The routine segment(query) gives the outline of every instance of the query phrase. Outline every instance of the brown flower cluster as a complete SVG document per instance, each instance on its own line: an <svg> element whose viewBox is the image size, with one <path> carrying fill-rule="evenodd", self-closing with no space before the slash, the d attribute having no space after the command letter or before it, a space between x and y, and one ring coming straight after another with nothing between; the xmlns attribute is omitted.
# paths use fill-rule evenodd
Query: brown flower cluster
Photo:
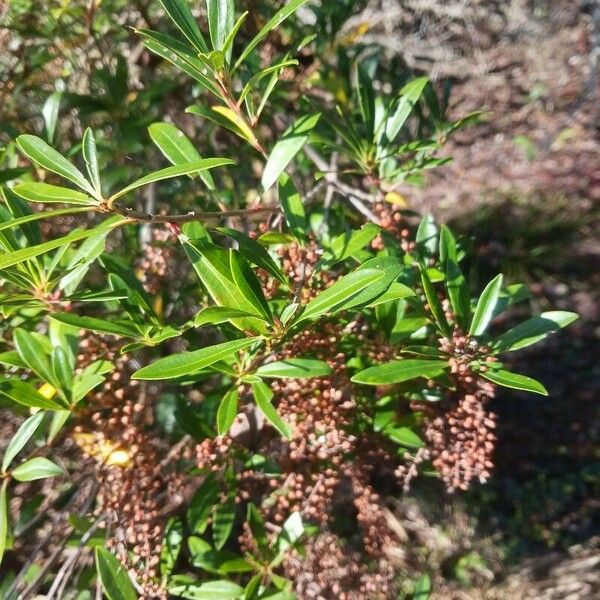
<svg viewBox="0 0 600 600"><path fill-rule="evenodd" d="M173 248L171 243L173 239L173 234L166 229L152 228L150 241L142 246L143 255L137 262L137 267L136 271L144 287L149 294L158 294L162 289L173 255Z"/></svg>
<svg viewBox="0 0 600 600"><path fill-rule="evenodd" d="M373 600L384 600L398 595L394 585L394 570L385 559L380 559L372 566L368 565L360 554L343 545L339 537L331 533L323 533L308 541L305 548L305 555L294 552L287 556L284 565L287 576L294 581L295 591L298 598L314 600L363 600L367 598Z"/></svg>
<svg viewBox="0 0 600 600"><path fill-rule="evenodd" d="M79 363L82 367L101 357L114 360L116 370L104 386L90 397L90 403L94 408L87 426L83 423L75 427L74 438L88 459L93 461L98 487L96 514L104 516L109 539L108 543L122 563L130 569L140 588L140 599L166 599L167 593L157 582L164 521L161 513L167 495L181 484L176 475L165 473L161 466L154 438L144 431L149 415L139 382L129 380L129 361L126 356L118 357L105 340L90 336L83 340Z"/></svg>
<svg viewBox="0 0 600 600"><path fill-rule="evenodd" d="M438 403L417 403L414 408L423 412L426 418L424 432L428 447L418 452L411 465L400 467L397 472L404 480L406 486L416 473L418 464L424 460L430 460L444 482L449 492L468 489L472 480L476 479L483 483L490 477L493 466L492 457L495 446L496 415L487 408L495 393L495 386L471 371L469 363L476 358L490 362L494 360L487 347L481 347L476 340L467 337L460 330L456 330L451 339L441 340L441 349L450 354L451 373L456 383L457 392Z"/></svg>
<svg viewBox="0 0 600 600"><path fill-rule="evenodd" d="M411 232L401 211L396 207L385 202L378 202L373 207L372 212L377 216L379 225L387 232L400 241L402 249L406 252L413 250L415 246L415 242L411 240ZM385 246L381 234L379 234L372 240L371 245L374 250L382 250Z"/></svg>

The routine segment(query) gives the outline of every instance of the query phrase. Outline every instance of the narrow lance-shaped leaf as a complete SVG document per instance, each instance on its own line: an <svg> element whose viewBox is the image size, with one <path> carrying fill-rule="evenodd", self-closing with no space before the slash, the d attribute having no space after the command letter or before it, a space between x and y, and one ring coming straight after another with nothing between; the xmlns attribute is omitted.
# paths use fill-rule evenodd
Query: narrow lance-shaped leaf
<svg viewBox="0 0 600 600"><path fill-rule="evenodd" d="M293 0L285 5L266 23L252 40L248 44L243 51L233 67L232 71L236 70L246 59L254 49L268 34L272 30L279 25L309 0Z"/></svg>
<svg viewBox="0 0 600 600"><path fill-rule="evenodd" d="M151 138L168 160L175 165L179 165L200 160L201 156L187 136L175 126L169 123L154 123L147 127ZM213 178L209 171L202 171L190 174L190 177L199 176L200 178L210 190L214 190L215 186Z"/></svg>
<svg viewBox="0 0 600 600"><path fill-rule="evenodd" d="M396 137L413 110L414 106L421 96L428 82L427 77L421 77L410 82L400 91L400 98L397 107L394 113L388 120L386 124L386 137L392 142Z"/></svg>
<svg viewBox="0 0 600 600"><path fill-rule="evenodd" d="M399 383L419 377L432 377L438 375L448 368L448 362L441 360L421 360L407 359L393 361L368 368L354 375L351 380L356 383L372 385L383 385Z"/></svg>
<svg viewBox="0 0 600 600"><path fill-rule="evenodd" d="M76 204L92 206L96 204L95 200L86 194L72 189L39 182L28 182L19 184L14 188L14 192L26 200L31 202Z"/></svg>
<svg viewBox="0 0 600 600"><path fill-rule="evenodd" d="M233 0L206 0L210 37L214 50L222 50L224 44L234 25L234 4Z"/></svg>
<svg viewBox="0 0 600 600"><path fill-rule="evenodd" d="M262 290L259 280L243 257L237 250L230 249L230 268L235 284L242 295L254 309L257 314L267 321L272 322L273 317L269 306Z"/></svg>
<svg viewBox="0 0 600 600"><path fill-rule="evenodd" d="M320 360L304 358L289 358L283 360L267 363L259 367L256 372L256 375L267 378L308 378L325 376L331 374L331 367L325 362Z"/></svg>
<svg viewBox="0 0 600 600"><path fill-rule="evenodd" d="M255 342L257 338L251 338L240 340L235 340L200 349L200 350L167 356L135 372L132 378L147 380L157 380L174 378L193 373L211 365L239 351L248 347Z"/></svg>
<svg viewBox="0 0 600 600"><path fill-rule="evenodd" d="M35 457L28 460L17 467L11 473L13 478L21 482L26 482L58 476L64 473L63 472L62 468L55 464L55 463L44 457Z"/></svg>
<svg viewBox="0 0 600 600"><path fill-rule="evenodd" d="M82 151L88 175L93 186L97 193L96 197L101 198L101 187L96 144L93 132L89 127L85 131L82 142Z"/></svg>
<svg viewBox="0 0 600 600"><path fill-rule="evenodd" d="M280 175L308 140L310 134L320 119L320 114L301 116L283 135L271 152L266 164L261 181L262 185L265 190L271 187L277 180Z"/></svg>
<svg viewBox="0 0 600 600"><path fill-rule="evenodd" d="M46 412L40 411L27 419L19 428L15 434L11 439L5 451L1 466L1 470L4 474L14 458L23 448L35 433L42 421Z"/></svg>
<svg viewBox="0 0 600 600"><path fill-rule="evenodd" d="M219 435L223 435L227 434L234 421L237 414L238 407L239 395L237 388L233 388L226 393L221 400L219 406L217 413L217 430Z"/></svg>
<svg viewBox="0 0 600 600"><path fill-rule="evenodd" d="M20 226L27 223L48 218L52 218L89 211L89 208L78 207L80 208L68 208L36 213L31 214L4 222L0 224L0 230L7 229Z"/></svg>
<svg viewBox="0 0 600 600"><path fill-rule="evenodd" d="M1 564L6 547L8 535L8 500L7 489L9 480L5 478L0 487L0 564Z"/></svg>
<svg viewBox="0 0 600 600"><path fill-rule="evenodd" d="M53 143L58 117L60 108L60 104L62 96L62 92L53 92L47 99L42 109L42 115L44 120L46 136L48 142Z"/></svg>
<svg viewBox="0 0 600 600"><path fill-rule="evenodd" d="M208 52L208 47L189 8L188 0L159 0L159 1L169 16L191 44L195 46L198 51L203 52Z"/></svg>
<svg viewBox="0 0 600 600"><path fill-rule="evenodd" d="M282 173L279 178L279 198L284 214L286 221L291 232L297 240L301 243L305 242L307 233L308 225L301 196L292 180L286 173Z"/></svg>
<svg viewBox="0 0 600 600"><path fill-rule="evenodd" d="M435 287L431 281L426 269L422 267L421 270L421 279L428 306L433 316L435 321L442 333L447 337L450 333L450 328L441 303L437 295Z"/></svg>
<svg viewBox="0 0 600 600"><path fill-rule="evenodd" d="M300 319L303 320L342 310L346 307L352 305L354 300L362 291L367 289L379 280L385 277L385 272L380 270L367 268L355 271L345 276L340 279L330 287L323 291L312 300L308 304Z"/></svg>
<svg viewBox="0 0 600 600"><path fill-rule="evenodd" d="M493 316L499 297L504 277L500 274L490 281L482 293L477 304L469 330L469 335L474 336L482 335L486 330Z"/></svg>
<svg viewBox="0 0 600 600"><path fill-rule="evenodd" d="M225 158L208 158L165 168L142 177L113 195L109 200L113 201L126 194L138 188L151 183L183 175L187 175L201 171L221 166L234 164L233 160Z"/></svg>
<svg viewBox="0 0 600 600"><path fill-rule="evenodd" d="M481 376L498 385L509 388L531 392L546 396L549 394L546 389L542 384L536 380L527 376L515 373L502 369L480 372Z"/></svg>
<svg viewBox="0 0 600 600"><path fill-rule="evenodd" d="M19 148L29 159L40 166L69 180L88 193L93 196L94 194L94 189L79 170L63 156L39 137L26 134L18 137L16 141Z"/></svg>
<svg viewBox="0 0 600 600"><path fill-rule="evenodd" d="M86 239L105 227L111 229L122 225L128 221L120 217L115 219L109 219L99 226L91 229L75 231L66 236L49 241L35 246L23 248L6 254L0 255L0 269L4 269L65 245Z"/></svg>
<svg viewBox="0 0 600 600"><path fill-rule="evenodd" d="M102 547L97 547L95 554L96 570L104 592L109 600L136 600L138 596L129 577L127 570L123 564L108 550Z"/></svg>
<svg viewBox="0 0 600 600"><path fill-rule="evenodd" d="M257 405L268 421L285 437L289 439L291 438L291 427L281 418L276 409L272 404L273 392L263 381L252 384L252 386L255 399Z"/></svg>
<svg viewBox="0 0 600 600"><path fill-rule="evenodd" d="M576 313L564 311L548 311L530 319L516 326L500 336L494 343L494 347L499 351L514 351L534 344L542 340L552 334L567 326L579 318Z"/></svg>

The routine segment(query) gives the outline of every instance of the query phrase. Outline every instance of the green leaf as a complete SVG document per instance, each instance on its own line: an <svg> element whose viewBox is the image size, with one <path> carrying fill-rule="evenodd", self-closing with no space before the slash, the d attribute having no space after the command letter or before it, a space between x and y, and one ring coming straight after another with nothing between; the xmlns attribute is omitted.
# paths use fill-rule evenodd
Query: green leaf
<svg viewBox="0 0 600 600"><path fill-rule="evenodd" d="M438 297L435 287L432 282L426 269L421 267L421 279L423 288L427 301L427 303L435 321L443 335L448 336L450 335L450 328L443 309L441 302Z"/></svg>
<svg viewBox="0 0 600 600"><path fill-rule="evenodd" d="M226 250L208 242L197 242L193 243L181 237L185 250L193 264L194 268L203 284L216 304L246 312L254 313L254 308L237 290L229 264L229 257ZM257 316L251 318L236 318L231 321L234 326L243 331L249 331L257 333L266 333L265 322Z"/></svg>
<svg viewBox="0 0 600 600"><path fill-rule="evenodd" d="M14 469L11 474L14 479L21 482L27 482L57 476L64 474L62 468L55 464L55 463L44 457L36 457L26 461Z"/></svg>
<svg viewBox="0 0 600 600"><path fill-rule="evenodd" d="M290 427L279 415L277 411L271 402L273 397L273 392L263 381L252 384L255 400L257 405L265 417L273 427L279 431L285 438L290 439L292 431Z"/></svg>
<svg viewBox="0 0 600 600"><path fill-rule="evenodd" d="M287 224L291 232L300 243L304 243L307 238L308 223L300 194L297 189L292 180L286 173L281 173L278 183L279 197Z"/></svg>
<svg viewBox="0 0 600 600"><path fill-rule="evenodd" d="M154 380L170 379L194 373L239 351L246 348L255 342L257 338L248 338L240 340L235 340L200 349L195 351L167 356L133 373L133 379Z"/></svg>
<svg viewBox="0 0 600 600"><path fill-rule="evenodd" d="M430 213L422 218L419 224L415 238L417 246L426 256L433 256L436 254L438 246L438 230L433 217Z"/></svg>
<svg viewBox="0 0 600 600"><path fill-rule="evenodd" d="M246 141L255 148L258 149L260 145L252 129L243 119L240 115L227 106L216 105L211 107L199 106L191 106L186 108L186 112L203 117L225 128L234 133Z"/></svg>
<svg viewBox="0 0 600 600"><path fill-rule="evenodd" d="M230 498L226 501L216 506L213 518L212 529L214 545L217 550L220 550L224 547L232 532L236 514L236 504L234 499Z"/></svg>
<svg viewBox="0 0 600 600"><path fill-rule="evenodd" d="M493 316L499 297L503 282L503 276L500 274L490 281L482 293L477 304L470 327L469 332L469 336L478 336L483 334L486 330Z"/></svg>
<svg viewBox="0 0 600 600"><path fill-rule="evenodd" d="M271 378L308 378L325 376L331 374L331 367L325 362L320 360L301 358L290 358L282 360L276 361L262 365L257 369L256 374L262 377Z"/></svg>
<svg viewBox="0 0 600 600"><path fill-rule="evenodd" d="M39 182L19 183L14 189L15 193L26 200L32 202L74 204L92 206L96 205L95 200L88 195L73 189L63 187Z"/></svg>
<svg viewBox="0 0 600 600"><path fill-rule="evenodd" d="M229 252L230 260L230 267L234 282L240 293L252 307L255 313L259 315L265 320L269 322L273 320L272 313L262 290L259 280L239 251L231 249Z"/></svg>
<svg viewBox="0 0 600 600"><path fill-rule="evenodd" d="M54 138L59 112L62 95L62 92L55 92L49 95L42 109L42 115L44 120L46 137L48 142L52 143Z"/></svg>
<svg viewBox="0 0 600 600"><path fill-rule="evenodd" d="M465 330L467 327L470 314L470 298L469 289L466 281L458 264L457 248L456 241L451 231L446 225L442 225L440 232L440 260L445 271L445 279L446 287L454 315L458 326Z"/></svg>
<svg viewBox="0 0 600 600"><path fill-rule="evenodd" d="M306 115L299 118L282 136L276 144L270 154L263 173L261 182L264 189L267 190L276 182L281 174L308 140L311 132L318 122L320 118L320 113L313 115Z"/></svg>
<svg viewBox="0 0 600 600"><path fill-rule="evenodd" d="M127 220L123 218L117 219L108 219L103 223L97 227L85 230L77 230L66 236L49 241L35 246L27 247L8 253L0 255L0 270L10 267L55 249L87 238L97 233L102 229L107 228L111 229L123 225Z"/></svg>
<svg viewBox="0 0 600 600"><path fill-rule="evenodd" d="M258 267L264 269L274 277L286 285L287 281L281 270L265 248L255 240L249 237L242 232L228 227L217 227L217 231L233 239L237 242L239 250L246 259Z"/></svg>
<svg viewBox="0 0 600 600"><path fill-rule="evenodd" d="M546 396L549 394L541 383L530 377L508 371L503 369L498 370L491 370L484 372L480 372L481 376L496 384L509 388L531 392Z"/></svg>
<svg viewBox="0 0 600 600"><path fill-rule="evenodd" d="M0 565L1 565L4 553L7 545L8 533L9 528L8 523L9 514L8 511L8 502L7 489L9 480L5 479L0 487Z"/></svg>
<svg viewBox="0 0 600 600"><path fill-rule="evenodd" d="M429 378L433 376L438 375L448 368L448 362L441 360L426 360L407 359L403 360L397 360L382 364L370 367L354 375L350 381L370 385L385 385L398 383L410 380L419 377L424 377Z"/></svg>
<svg viewBox="0 0 600 600"><path fill-rule="evenodd" d="M200 52L208 52L208 47L201 33L188 5L188 0L159 0L166 12L175 24L193 46Z"/></svg>
<svg viewBox="0 0 600 600"><path fill-rule="evenodd" d="M265 76L272 75L277 77L280 71L287 67L298 65L298 61L293 59L288 59L286 58L279 62L271 65L255 73L246 83L238 99L238 104L241 104L252 91L254 91L259 81L261 81Z"/></svg>
<svg viewBox="0 0 600 600"><path fill-rule="evenodd" d="M82 316L72 313L53 313L51 318L63 323L96 332L113 334L113 335L136 338L140 336L140 333L132 324L122 323L116 320L106 320L93 317Z"/></svg>
<svg viewBox="0 0 600 600"><path fill-rule="evenodd" d="M386 136L389 141L393 141L410 115L428 83L427 77L420 77L406 84L400 92L400 98L397 106L395 112L391 115L386 124Z"/></svg>
<svg viewBox="0 0 600 600"><path fill-rule="evenodd" d="M1 467L1 471L4 473L12 461L32 437L41 423L45 415L46 412L40 411L27 419L19 428L10 441L6 448Z"/></svg>
<svg viewBox="0 0 600 600"><path fill-rule="evenodd" d="M154 182L172 178L177 176L193 174L206 170L221 166L235 164L233 160L226 158L208 158L167 167L149 174L139 179L111 196L110 200L113 201L122 196L138 188Z"/></svg>
<svg viewBox="0 0 600 600"><path fill-rule="evenodd" d="M246 10L238 19L225 40L221 49L225 53L228 63L232 62L231 61L231 55L233 43L237 34L239 30L243 24L248 14L250 14Z"/></svg>
<svg viewBox="0 0 600 600"><path fill-rule="evenodd" d="M290 16L299 8L309 0L293 0L281 8L261 29L245 48L236 62L232 71L237 69L246 59L254 49L269 33L273 29L278 26L286 19Z"/></svg>
<svg viewBox="0 0 600 600"><path fill-rule="evenodd" d="M368 134L371 138L374 134L375 112L375 97L373 88L372 79L362 65L358 65L356 77L356 86L358 94L359 105L362 117L367 129Z"/></svg>
<svg viewBox="0 0 600 600"><path fill-rule="evenodd" d="M227 434L234 421L238 411L239 391L238 393L237 388L233 388L226 393L221 400L217 412L217 430L219 435L223 435Z"/></svg>
<svg viewBox="0 0 600 600"><path fill-rule="evenodd" d="M160 556L160 569L163 585L166 584L174 568L181 550L183 539L183 524L181 520L177 518L171 518L167 523L163 539L163 543Z"/></svg>
<svg viewBox="0 0 600 600"><path fill-rule="evenodd" d="M220 490L213 474L209 474L202 483L195 493L190 502L187 514L187 520L192 533L202 534L206 529L213 507L218 501Z"/></svg>
<svg viewBox="0 0 600 600"><path fill-rule="evenodd" d="M387 426L384 431L385 435L398 444L412 448L421 448L424 444L423 440L409 427L403 426Z"/></svg>
<svg viewBox="0 0 600 600"><path fill-rule="evenodd" d="M31 208L28 203L7 187L0 190L6 204L13 216L12 225L14 228L16 225L15 221L20 221L21 225L18 227L23 233L27 240L28 245L35 245L42 242L41 230L36 222L29 224L29 221L36 221L33 217L38 215ZM0 229L4 227L10 227L11 222L9 219L8 224L0 222Z"/></svg>
<svg viewBox="0 0 600 600"><path fill-rule="evenodd" d="M551 334L569 325L580 317L576 313L564 311L549 311L532 318L518 325L501 335L494 343L494 348L501 352L506 351L514 351L534 344L542 340Z"/></svg>
<svg viewBox="0 0 600 600"><path fill-rule="evenodd" d="M234 24L234 4L233 0L206 0L207 11L210 37L214 50L222 50L225 42L233 28Z"/></svg>
<svg viewBox="0 0 600 600"><path fill-rule="evenodd" d="M358 252L373 240L380 231L380 227L373 223L367 223L359 230L343 233L336 237L331 244L329 251L332 256L328 262L330 266L352 256Z"/></svg>
<svg viewBox="0 0 600 600"><path fill-rule="evenodd" d="M201 160L201 156L187 136L175 126L169 123L154 123L147 127L151 138L168 160L175 165L179 165L196 161ZM198 175L200 178L210 190L214 190L215 186L213 178L209 171L202 171L190 175L191 177Z"/></svg>
<svg viewBox="0 0 600 600"><path fill-rule="evenodd" d="M48 399L37 391L35 388L26 382L16 379L11 379L0 383L0 394L19 404L30 407L54 411L67 409L66 404L62 404L55 400Z"/></svg>
<svg viewBox="0 0 600 600"><path fill-rule="evenodd" d="M254 314L236 309L220 306L211 306L201 310L196 316L194 320L194 327L201 327L205 325L214 325L229 321L233 319L249 317L254 317Z"/></svg>
<svg viewBox="0 0 600 600"><path fill-rule="evenodd" d="M220 99L221 95L214 82L205 73L206 68L205 64L196 53L192 47L170 36L157 32L139 28L136 32L144 38L144 45L152 52L164 59L170 62L197 82L203 87Z"/></svg>
<svg viewBox="0 0 600 600"><path fill-rule="evenodd" d="M89 127L85 130L82 142L82 151L88 175L93 186L97 193L97 197L101 198L101 188L97 152L95 138L92 130Z"/></svg>
<svg viewBox="0 0 600 600"><path fill-rule="evenodd" d="M240 586L228 580L217 580L199 584L193 583L186 583L178 585L173 585L169 587L169 593L176 596L192 600L235 600L243 594L243 588Z"/></svg>
<svg viewBox="0 0 600 600"><path fill-rule="evenodd" d="M31 135L19 135L16 141L19 148L30 160L43 168L59 175L72 182L92 196L95 194L94 189L79 170L63 156L39 137Z"/></svg>
<svg viewBox="0 0 600 600"><path fill-rule="evenodd" d="M125 566L108 550L102 547L97 547L95 553L96 571L102 585L102 589L109 600L136 600L138 596L134 588Z"/></svg>
<svg viewBox="0 0 600 600"><path fill-rule="evenodd" d="M0 231L20 226L26 223L49 218L57 217L84 212L88 212L89 208L67 208L30 214L21 217L0 223Z"/></svg>
<svg viewBox="0 0 600 600"><path fill-rule="evenodd" d="M377 282L385 276L385 272L380 270L367 268L355 271L343 277L331 286L319 294L312 300L308 304L304 312L301 316L301 320L317 317L329 313L335 313L353 305L353 302L360 293Z"/></svg>
<svg viewBox="0 0 600 600"><path fill-rule="evenodd" d="M56 384L56 380L51 370L49 361L44 348L35 336L23 329L17 328L14 332L13 340L14 338L15 347L21 358L34 373L44 380L51 383Z"/></svg>
<svg viewBox="0 0 600 600"><path fill-rule="evenodd" d="M52 372L54 376L54 380L58 383L60 388L67 398L69 398L71 389L73 384L73 368L69 361L69 357L65 349L59 346L53 347L52 358Z"/></svg>
<svg viewBox="0 0 600 600"><path fill-rule="evenodd" d="M432 588L430 575L424 574L419 578L415 584L414 591L413 590L412 600L428 600L430 596Z"/></svg>

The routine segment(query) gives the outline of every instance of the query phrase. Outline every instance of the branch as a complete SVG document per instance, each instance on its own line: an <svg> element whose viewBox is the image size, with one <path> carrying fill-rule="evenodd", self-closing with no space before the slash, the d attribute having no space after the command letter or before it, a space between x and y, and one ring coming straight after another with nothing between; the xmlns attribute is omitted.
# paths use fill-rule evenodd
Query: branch
<svg viewBox="0 0 600 600"><path fill-rule="evenodd" d="M110 208L106 207L103 211L119 214L134 222L141 222L155 224L166 224L170 223L179 224L188 222L218 220L233 217L247 217L258 216L264 214L276 213L281 211L281 207L274 205L244 209L235 209L223 211L202 212L198 211L191 211L185 214L172 214L163 215L140 212L127 207L123 207L116 204Z"/></svg>

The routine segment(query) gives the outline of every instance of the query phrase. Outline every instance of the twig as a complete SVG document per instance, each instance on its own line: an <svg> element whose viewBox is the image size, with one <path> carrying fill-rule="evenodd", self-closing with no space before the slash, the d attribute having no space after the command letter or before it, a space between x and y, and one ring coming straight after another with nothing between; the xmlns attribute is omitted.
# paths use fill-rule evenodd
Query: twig
<svg viewBox="0 0 600 600"><path fill-rule="evenodd" d="M201 221L219 220L232 217L245 217L280 212L282 207L273 205L246 209L236 209L221 211L205 212L191 211L185 214L160 215L136 211L130 208L114 205L110 208L105 208L103 212L111 212L119 214L134 222L138 222L160 224L173 223L178 224L190 222Z"/></svg>

